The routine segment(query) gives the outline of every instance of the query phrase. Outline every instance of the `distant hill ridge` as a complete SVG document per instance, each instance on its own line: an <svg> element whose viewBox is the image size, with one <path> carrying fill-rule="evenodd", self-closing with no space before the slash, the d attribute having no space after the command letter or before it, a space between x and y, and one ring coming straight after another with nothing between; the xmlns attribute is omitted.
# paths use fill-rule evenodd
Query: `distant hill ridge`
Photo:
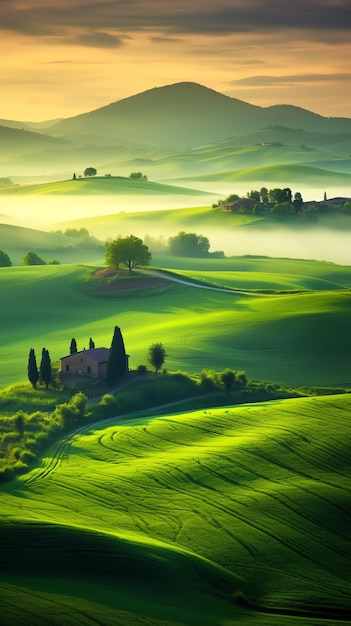
<svg viewBox="0 0 351 626"><path fill-rule="evenodd" d="M122 141L132 140L141 144L158 147L181 148L189 148L220 139L277 124L292 128L325 133L351 133L351 119L337 118L326 118L301 108L289 105L280 105L264 108L230 97L198 84L185 82L161 87L155 88L110 104L96 110L64 120L51 127L50 132L54 132L57 136L91 135L92 129L102 136L111 134Z"/></svg>
<svg viewBox="0 0 351 626"><path fill-rule="evenodd" d="M103 145L107 138L113 137L122 142L134 142L139 145L172 149L190 148L229 137L255 131L271 125L322 133L351 133L351 118L327 118L302 108L290 105L276 105L265 108L247 103L196 83L188 82L178 83L154 88L109 104L101 108L62 120L45 129L45 133L70 140L74 139L95 138L97 145Z"/></svg>

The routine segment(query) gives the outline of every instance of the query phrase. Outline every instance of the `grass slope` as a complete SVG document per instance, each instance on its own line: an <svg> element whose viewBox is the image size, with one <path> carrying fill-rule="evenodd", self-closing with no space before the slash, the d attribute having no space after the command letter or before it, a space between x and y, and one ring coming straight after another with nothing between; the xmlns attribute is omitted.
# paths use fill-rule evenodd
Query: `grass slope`
<svg viewBox="0 0 351 626"><path fill-rule="evenodd" d="M213 208L209 206L201 206L186 208L170 209L127 212L121 212L108 215L89 217L59 222L55 224L55 228L86 228L98 238L105 238L111 236L111 232L127 234L132 232L143 238L147 234L155 236L163 235L167 238L176 234L182 230L205 234L210 238L211 234L210 229L219 229L223 232L229 228L234 228L247 224L257 224L264 220L261 216L240 214L233 215L218 208Z"/></svg>
<svg viewBox="0 0 351 626"><path fill-rule="evenodd" d="M9 195L45 195L49 194L76 195L82 195L128 194L146 195L144 194L156 195L160 194L198 195L207 195L206 192L181 187L172 185L167 185L150 181L137 180L121 177L112 177L100 177L84 178L80 179L27 185L21 185L0 189L0 193L6 193Z"/></svg>
<svg viewBox="0 0 351 626"><path fill-rule="evenodd" d="M81 623L168 626L184 625L229 626L239 623L267 625L323 624L350 623L349 543L348 536L350 487L348 443L350 428L351 397L347 395L279 401L185 413L121 419L87 427L56 444L37 469L1 489L0 538L2 561L0 592L3 622L7 625Z"/></svg>
<svg viewBox="0 0 351 626"><path fill-rule="evenodd" d="M53 363L68 353L71 338L76 337L79 350L88 346L89 337L93 338L95 345L109 347L115 324L121 326L132 368L145 363L149 346L155 342L163 342L168 354L166 366L171 371L182 370L197 372L205 368L221 370L227 367L246 370L250 378L283 383L294 386L305 385L350 386L349 357L351 346L349 323L351 292L335 289L337 284L350 285L345 269L331 264L311 263L309 279L306 275L307 263L303 264L301 274L289 279L286 286L291 287L291 281L305 287L331 287L330 291L319 291L286 295L260 296L220 292L174 283L160 286L158 280L149 277L141 284L137 273L135 287L117 289L104 294L96 292L96 283L91 281L90 270L82 266L46 266L1 268L0 285L3 301L0 313L0 325L6 329L0 348L0 362L4 364L1 381L2 386L25 379L29 349L33 346L39 356L43 347L48 348ZM325 284L320 273L313 278L313 268L326 267ZM280 275L270 286L282 286L284 278ZM231 277L232 287L237 284L235 275ZM202 268L215 266L203 264ZM335 268L334 286L332 273Z"/></svg>
<svg viewBox="0 0 351 626"><path fill-rule="evenodd" d="M350 178L349 174L340 172L331 171L317 167L312 167L306 164L286 163L278 163L254 167L249 167L242 169L223 171L212 174L186 177L177 179L173 179L173 182L185 182L188 180L195 180L200 183L203 182L219 181L224 182L254 182L256 186L268 183L276 183L280 186L288 184L305 185L314 185L323 183L333 187L349 185Z"/></svg>

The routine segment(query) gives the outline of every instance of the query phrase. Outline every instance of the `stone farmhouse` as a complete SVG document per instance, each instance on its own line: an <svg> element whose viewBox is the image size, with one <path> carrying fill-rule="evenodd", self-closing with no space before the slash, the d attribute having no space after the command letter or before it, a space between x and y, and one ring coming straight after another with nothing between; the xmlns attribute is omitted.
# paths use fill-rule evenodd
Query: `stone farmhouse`
<svg viewBox="0 0 351 626"><path fill-rule="evenodd" d="M110 349L103 347L99 348L85 349L61 358L61 371L63 375L82 376L86 376L98 379L104 379L107 375L107 366L109 359Z"/></svg>

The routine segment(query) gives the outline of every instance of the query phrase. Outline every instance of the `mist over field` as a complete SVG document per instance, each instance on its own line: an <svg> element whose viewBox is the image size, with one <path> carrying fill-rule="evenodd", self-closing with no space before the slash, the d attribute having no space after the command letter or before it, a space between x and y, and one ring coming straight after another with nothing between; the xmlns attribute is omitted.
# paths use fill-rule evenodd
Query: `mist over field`
<svg viewBox="0 0 351 626"><path fill-rule="evenodd" d="M228 228L228 223L209 224L199 221L197 225L169 218L167 210L196 207L204 200L203 206L209 206L208 196L198 197L173 195L166 198L158 196L151 197L139 196L100 196L60 197L47 195L31 197L2 197L0 207L1 221L6 224L12 224L50 231L62 228L61 222L67 224L76 220L74 225L88 228L90 234L102 241L133 233L143 239L147 235L165 240L181 231L194 232L208 237L211 245L210 252L223 251L226 256L257 255L323 260L351 266L351 231L311 225L297 228L290 224L286 226L275 223L254 223ZM103 221L88 219L116 215L116 223L104 225ZM117 219L137 212L139 216L131 222ZM149 211L160 211L159 219L151 221L148 217ZM141 216L145 211L145 221Z"/></svg>

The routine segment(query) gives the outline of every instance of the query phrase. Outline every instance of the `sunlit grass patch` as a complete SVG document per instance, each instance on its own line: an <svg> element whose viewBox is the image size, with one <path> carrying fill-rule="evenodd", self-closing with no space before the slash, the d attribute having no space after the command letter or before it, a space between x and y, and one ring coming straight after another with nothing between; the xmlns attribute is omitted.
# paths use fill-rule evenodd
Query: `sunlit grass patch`
<svg viewBox="0 0 351 626"><path fill-rule="evenodd" d="M247 618L251 624L296 624L310 616L317 625L322 617L345 616L350 609L347 574L350 556L347 541L350 489L348 458L350 395L280 401L170 414L110 420L108 424L91 425L55 445L39 467L1 493L2 553L9 577L0 589L7 611L16 611L10 585L19 586L20 597L33 588L40 592L32 606L33 615L40 612L55 589L62 589L73 614L80 609L82 599L87 600L85 609L90 616L97 600L114 614L116 610L140 611L158 624L174 615L182 624L207 623L213 626ZM87 599L89 584L97 585L95 595ZM246 598L244 607L235 603L239 593ZM111 584L126 593L110 595ZM43 567L46 572L46 583L37 580ZM79 583L73 581L71 572L77 572ZM73 608L72 595L79 600ZM98 585L103 580L106 592ZM136 593L134 609L130 606ZM64 607L57 606L58 615Z"/></svg>

